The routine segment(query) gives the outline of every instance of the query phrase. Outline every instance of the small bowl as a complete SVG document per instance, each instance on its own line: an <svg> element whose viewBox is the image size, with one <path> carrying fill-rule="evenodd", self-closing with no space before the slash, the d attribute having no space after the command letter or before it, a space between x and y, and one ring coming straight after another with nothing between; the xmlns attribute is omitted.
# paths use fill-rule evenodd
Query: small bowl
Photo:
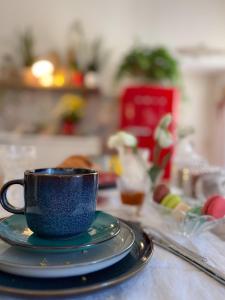
<svg viewBox="0 0 225 300"><path fill-rule="evenodd" d="M173 210L167 208L163 206L152 201L151 205L158 211L164 220L167 224L169 229L178 232L178 233L188 237L194 236L210 230L219 235L224 234L225 236L225 217L220 219L216 219L209 215L201 215L195 214L191 212L185 213L179 218L175 218Z"/></svg>

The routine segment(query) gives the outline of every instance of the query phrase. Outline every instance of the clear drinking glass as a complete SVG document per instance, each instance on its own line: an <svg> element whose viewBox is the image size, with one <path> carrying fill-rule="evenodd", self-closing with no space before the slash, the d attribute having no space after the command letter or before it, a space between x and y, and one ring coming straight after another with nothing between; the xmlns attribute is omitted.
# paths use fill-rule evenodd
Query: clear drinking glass
<svg viewBox="0 0 225 300"><path fill-rule="evenodd" d="M215 171L207 174L205 174L198 178L198 179L195 186L195 193L198 199L204 202L206 201L208 197L215 195L220 195L225 196L225 171L217 168L217 171L215 168Z"/></svg>
<svg viewBox="0 0 225 300"><path fill-rule="evenodd" d="M117 183L118 188L120 195L120 197L122 204L130 206L129 210L134 217L136 216L136 217L140 216L140 212L145 199L146 195L147 194L149 189L145 187L149 186L143 182L142 183L140 182L138 186L134 187L131 183L122 177L123 178L118 178Z"/></svg>
<svg viewBox="0 0 225 300"><path fill-rule="evenodd" d="M36 147L29 145L0 145L0 163L1 169L3 176L3 183L13 179L18 179L23 178L25 170L33 168L34 162L36 158ZM14 206L19 207L24 207L23 190L20 186L15 185L9 189L8 194L8 199ZM2 209L0 211L0 218L4 213L4 215L8 214Z"/></svg>
<svg viewBox="0 0 225 300"><path fill-rule="evenodd" d="M120 198L122 203L130 208L126 207L128 211L132 211L132 217L140 217L140 212L146 196L146 194L150 192L150 185L151 187L150 179L147 173L147 167L145 161L138 155L132 153L128 153L123 157L122 166L123 171L122 175L118 178L117 183L118 190L120 194Z"/></svg>

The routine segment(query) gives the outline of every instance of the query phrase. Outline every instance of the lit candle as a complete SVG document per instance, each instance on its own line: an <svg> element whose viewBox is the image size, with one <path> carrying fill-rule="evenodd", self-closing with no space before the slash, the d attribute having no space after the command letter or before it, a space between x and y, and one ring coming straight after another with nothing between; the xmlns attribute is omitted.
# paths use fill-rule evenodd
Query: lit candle
<svg viewBox="0 0 225 300"><path fill-rule="evenodd" d="M40 84L43 86L47 87L53 85L53 78L54 66L50 61L46 60L39 60L33 64L31 70L32 70L32 74L38 79Z"/></svg>

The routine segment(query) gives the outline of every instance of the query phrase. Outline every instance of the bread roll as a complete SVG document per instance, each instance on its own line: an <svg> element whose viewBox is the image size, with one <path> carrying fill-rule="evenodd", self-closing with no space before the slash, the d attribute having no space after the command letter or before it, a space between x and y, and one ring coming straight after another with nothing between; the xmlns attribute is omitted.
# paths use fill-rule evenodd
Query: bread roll
<svg viewBox="0 0 225 300"><path fill-rule="evenodd" d="M67 158L60 164L56 167L63 168L84 168L91 169L100 170L100 167L97 165L91 162L86 156L78 155L74 155Z"/></svg>

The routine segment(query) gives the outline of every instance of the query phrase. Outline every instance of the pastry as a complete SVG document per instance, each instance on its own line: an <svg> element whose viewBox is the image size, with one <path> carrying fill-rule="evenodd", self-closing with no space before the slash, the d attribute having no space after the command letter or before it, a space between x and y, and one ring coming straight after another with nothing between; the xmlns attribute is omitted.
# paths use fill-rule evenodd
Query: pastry
<svg viewBox="0 0 225 300"><path fill-rule="evenodd" d="M98 166L90 161L86 156L78 155L74 155L67 158L60 164L56 167L63 168L85 168L98 170L100 169L99 166Z"/></svg>
<svg viewBox="0 0 225 300"><path fill-rule="evenodd" d="M195 207L191 209L190 210L189 212L190 214L199 215L199 216L202 215L202 207L196 206L198 207Z"/></svg>
<svg viewBox="0 0 225 300"><path fill-rule="evenodd" d="M163 199L160 204L165 207L169 209L173 209L176 208L177 205L181 202L181 198L177 195L171 194L167 194L169 195L166 195Z"/></svg>
<svg viewBox="0 0 225 300"><path fill-rule="evenodd" d="M164 184L162 184L158 185L154 190L153 195L153 201L157 202L155 203L160 203L165 196L170 193L170 191L168 187Z"/></svg>
<svg viewBox="0 0 225 300"><path fill-rule="evenodd" d="M182 221L185 217L187 213L191 208L191 207L184 202L182 200L180 196L175 194L171 194L169 188L164 184L159 184L155 189L153 193L153 201L171 210L171 213L174 218L178 221Z"/></svg>
<svg viewBox="0 0 225 300"><path fill-rule="evenodd" d="M225 215L225 198L219 195L216 195L209 198L208 199L202 209L202 213L204 214L213 216L216 219L223 218Z"/></svg>
<svg viewBox="0 0 225 300"><path fill-rule="evenodd" d="M185 217L187 213L190 209L190 206L183 202L180 202L175 208L172 212L173 216L176 220L180 222L180 221L184 220Z"/></svg>

